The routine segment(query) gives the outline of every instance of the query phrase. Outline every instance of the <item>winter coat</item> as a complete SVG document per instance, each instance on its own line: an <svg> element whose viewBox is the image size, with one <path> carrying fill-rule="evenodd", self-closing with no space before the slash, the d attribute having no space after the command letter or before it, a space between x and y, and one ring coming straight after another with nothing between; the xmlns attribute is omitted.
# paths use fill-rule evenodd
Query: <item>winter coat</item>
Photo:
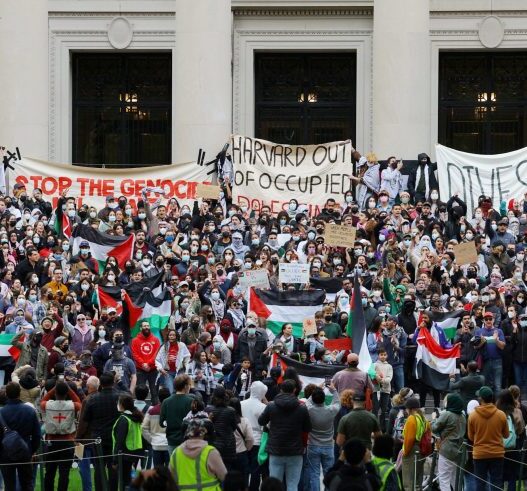
<svg viewBox="0 0 527 491"><path fill-rule="evenodd" d="M263 426L269 424L269 438L267 444L267 450L270 455L289 456L298 455L302 455L304 451L302 437L302 433L311 431L312 427L308 411L305 405L301 404L299 400L293 394L281 393L274 398L273 402L267 406L262 414L258 419L258 423Z"/></svg>

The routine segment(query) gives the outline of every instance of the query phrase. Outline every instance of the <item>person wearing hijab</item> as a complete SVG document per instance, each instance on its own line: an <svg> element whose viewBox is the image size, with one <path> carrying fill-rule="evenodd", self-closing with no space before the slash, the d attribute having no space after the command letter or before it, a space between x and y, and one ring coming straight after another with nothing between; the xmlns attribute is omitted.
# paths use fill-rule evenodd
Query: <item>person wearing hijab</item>
<svg viewBox="0 0 527 491"><path fill-rule="evenodd" d="M441 413L437 419L433 419L431 424L432 432L439 437L439 446L438 469L439 486L441 491L449 491L451 486L455 490L456 484L457 466L461 465L462 452L461 451L466 430L466 419L463 411L464 407L464 403L460 396L455 393L450 393L446 399L446 410Z"/></svg>

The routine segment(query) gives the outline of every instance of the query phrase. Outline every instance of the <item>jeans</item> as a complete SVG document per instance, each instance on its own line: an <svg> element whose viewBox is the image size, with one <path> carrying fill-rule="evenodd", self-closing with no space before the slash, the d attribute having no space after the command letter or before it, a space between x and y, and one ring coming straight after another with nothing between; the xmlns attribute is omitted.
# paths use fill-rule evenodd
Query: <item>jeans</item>
<svg viewBox="0 0 527 491"><path fill-rule="evenodd" d="M287 456L269 455L269 466L270 476L283 481L285 472L286 486L286 491L297 491L302 469L303 458L302 455Z"/></svg>
<svg viewBox="0 0 527 491"><path fill-rule="evenodd" d="M45 466L45 470L44 491L54 491L55 489L54 483L57 470L58 468L59 476L59 481L56 489L59 491L67 491L69 483L69 474L74 456L74 441L49 441L47 445L47 452L53 452L46 461ZM72 459L64 462L57 462L61 460L67 460Z"/></svg>
<svg viewBox="0 0 527 491"><path fill-rule="evenodd" d="M24 465L10 466L2 466L1 471L4 481L4 487L5 491L34 491L33 464L22 464ZM17 484L17 479L18 481L18 487Z"/></svg>
<svg viewBox="0 0 527 491"><path fill-rule="evenodd" d="M527 393L527 363L514 362L514 371L515 383L519 386L521 390L521 394L525 397Z"/></svg>
<svg viewBox="0 0 527 491"><path fill-rule="evenodd" d="M504 458L492 458L490 459L473 459L474 469L474 473L479 479L476 480L476 491L487 491L489 481L491 485L491 489L497 489L494 487L503 488L503 470Z"/></svg>
<svg viewBox="0 0 527 491"><path fill-rule="evenodd" d="M390 400L390 394L382 392L373 392L373 413L377 418L379 414L379 408L381 412L379 419L381 429L384 433L386 426L386 421L388 413L388 408Z"/></svg>
<svg viewBox="0 0 527 491"><path fill-rule="evenodd" d="M241 452L236 454L236 469L242 474L243 478L243 489L246 489L248 487L249 477L249 451L244 451L246 452Z"/></svg>
<svg viewBox="0 0 527 491"><path fill-rule="evenodd" d="M333 446L328 446L308 445L307 450L308 472L307 480L309 481L311 491L320 491L320 468L322 465L323 474L325 477L329 470L334 464L334 457Z"/></svg>
<svg viewBox="0 0 527 491"><path fill-rule="evenodd" d="M167 371L165 376L163 374L160 378L159 385L163 385L163 386L167 387L171 395L173 394L174 388L174 381L177 374L176 372L172 372Z"/></svg>
<svg viewBox="0 0 527 491"><path fill-rule="evenodd" d="M156 384L158 374L157 370L153 369L151 371L147 372L143 370L137 369L137 385L145 385L149 386L152 405L157 404L157 394L158 392Z"/></svg>
<svg viewBox="0 0 527 491"><path fill-rule="evenodd" d="M84 451L82 460L80 460L78 465L79 471L81 478L83 491L92 491L91 466L91 458L94 454L93 445L89 445L84 447Z"/></svg>
<svg viewBox="0 0 527 491"><path fill-rule="evenodd" d="M491 387L496 395L501 391L502 373L503 372L502 365L502 361L501 357L496 359L488 359L484 361L482 373L485 378L486 384Z"/></svg>
<svg viewBox="0 0 527 491"><path fill-rule="evenodd" d="M168 450L152 450L153 458L153 463L154 467L158 465L164 465L168 466L169 462L169 454Z"/></svg>
<svg viewBox="0 0 527 491"><path fill-rule="evenodd" d="M397 365L392 367L393 369L392 388L395 393L398 393L404 386L405 388L404 371L404 366L402 365Z"/></svg>

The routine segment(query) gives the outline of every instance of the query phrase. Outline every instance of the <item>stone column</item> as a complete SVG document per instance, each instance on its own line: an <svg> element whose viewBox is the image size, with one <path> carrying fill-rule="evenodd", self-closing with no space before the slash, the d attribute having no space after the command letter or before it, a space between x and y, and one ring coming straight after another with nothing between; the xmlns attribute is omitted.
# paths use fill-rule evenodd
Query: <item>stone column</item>
<svg viewBox="0 0 527 491"><path fill-rule="evenodd" d="M11 150L18 146L23 156L29 156L48 160L48 119L49 97L48 82L49 78L48 59L48 2L41 0L1 0L0 5L0 144Z"/></svg>
<svg viewBox="0 0 527 491"><path fill-rule="evenodd" d="M384 159L391 155L408 159L416 159L419 152L426 152L431 156L433 142L430 141L430 93L431 89L429 23L429 0L374 0L373 68L373 149L379 159ZM360 149L364 152L370 149Z"/></svg>
<svg viewBox="0 0 527 491"><path fill-rule="evenodd" d="M206 160L211 160L228 140L232 129L232 106L231 33L232 17L230 0L176 0L176 44L174 61L174 75L173 154L175 163L196 160L199 148L206 152Z"/></svg>

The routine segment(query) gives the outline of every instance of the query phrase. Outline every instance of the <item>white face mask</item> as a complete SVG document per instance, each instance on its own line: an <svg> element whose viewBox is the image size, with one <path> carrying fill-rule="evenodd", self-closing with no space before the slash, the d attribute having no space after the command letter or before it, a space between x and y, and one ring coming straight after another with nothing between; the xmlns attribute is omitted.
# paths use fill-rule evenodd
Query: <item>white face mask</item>
<svg viewBox="0 0 527 491"><path fill-rule="evenodd" d="M431 197L432 200L437 200L439 197L438 193L431 193L430 197Z"/></svg>
<svg viewBox="0 0 527 491"><path fill-rule="evenodd" d="M108 280L113 281L115 280L115 275L113 274L111 274L107 276Z"/></svg>
<svg viewBox="0 0 527 491"><path fill-rule="evenodd" d="M89 214L90 218L92 218L92 219L96 217L97 215L98 214L94 211L91 211Z"/></svg>

